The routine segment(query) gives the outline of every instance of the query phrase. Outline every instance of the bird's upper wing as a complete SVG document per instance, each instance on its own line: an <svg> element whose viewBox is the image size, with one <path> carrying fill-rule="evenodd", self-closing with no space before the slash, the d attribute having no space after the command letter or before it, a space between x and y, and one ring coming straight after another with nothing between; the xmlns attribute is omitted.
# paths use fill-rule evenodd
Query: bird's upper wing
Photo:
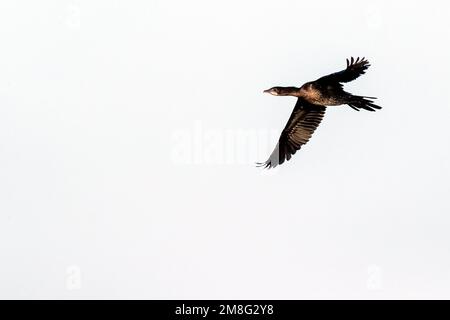
<svg viewBox="0 0 450 320"><path fill-rule="evenodd" d="M334 82L343 83L352 81L359 77L360 75L364 74L370 65L369 61L364 58L357 58L355 61L353 57L349 60L347 58L347 66L344 70L322 77L316 81L324 83Z"/></svg>
<svg viewBox="0 0 450 320"><path fill-rule="evenodd" d="M276 167L278 165L290 159L292 155L296 153L303 145L307 143L325 115L325 107L323 106L311 104L300 98L299 98L289 119L283 131L282 132L278 142L269 159L263 163L258 163L258 165L268 168Z"/></svg>

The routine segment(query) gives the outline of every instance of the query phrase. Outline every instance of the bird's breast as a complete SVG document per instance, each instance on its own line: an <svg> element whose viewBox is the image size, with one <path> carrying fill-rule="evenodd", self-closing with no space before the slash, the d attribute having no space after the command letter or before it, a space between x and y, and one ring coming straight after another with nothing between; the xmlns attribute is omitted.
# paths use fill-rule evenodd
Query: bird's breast
<svg viewBox="0 0 450 320"><path fill-rule="evenodd" d="M337 102L335 98L331 96L327 95L319 89L310 84L301 88L299 93L301 98L303 98L310 103L320 105L329 106L333 105L337 105Z"/></svg>
<svg viewBox="0 0 450 320"><path fill-rule="evenodd" d="M322 93L319 90L315 88L311 85L306 85L300 89L300 96L302 97L309 102L314 103L314 101L318 101L324 98L323 97Z"/></svg>

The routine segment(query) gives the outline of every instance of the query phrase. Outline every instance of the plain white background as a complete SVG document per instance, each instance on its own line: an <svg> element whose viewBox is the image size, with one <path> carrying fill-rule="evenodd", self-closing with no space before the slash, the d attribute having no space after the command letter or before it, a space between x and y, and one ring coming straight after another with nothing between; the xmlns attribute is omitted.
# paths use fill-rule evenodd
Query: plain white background
<svg viewBox="0 0 450 320"><path fill-rule="evenodd" d="M343 298L450 298L450 158L449 139L450 9L443 1L173 1L81 1L3 1L0 7L0 298L235 298L258 299ZM268 87L299 85L345 67L345 57L365 56L373 63L367 74L345 87L353 93L376 96L383 109L375 113L354 111L348 107L331 108L313 138L291 161L269 173L254 167L253 162L267 160L296 100L261 94ZM242 133L261 136L258 140L242 138Z"/></svg>

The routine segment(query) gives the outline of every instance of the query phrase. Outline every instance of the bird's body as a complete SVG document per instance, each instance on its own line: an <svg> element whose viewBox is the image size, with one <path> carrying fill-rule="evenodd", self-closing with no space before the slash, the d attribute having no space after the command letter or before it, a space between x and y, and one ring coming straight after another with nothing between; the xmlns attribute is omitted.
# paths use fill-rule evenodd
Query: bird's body
<svg viewBox="0 0 450 320"><path fill-rule="evenodd" d="M298 89L298 97L306 100L313 104L327 106L332 106L341 105L344 97L344 93L342 90L338 90L330 85L321 85L320 83L312 82L308 82Z"/></svg>
<svg viewBox="0 0 450 320"><path fill-rule="evenodd" d="M274 87L264 91L273 95L280 96L293 96L298 98L293 111L282 133L275 149L268 160L260 165L266 168L272 168L290 159L293 154L300 149L302 145L306 144L320 123L325 113L326 107L342 105L346 104L356 110L364 109L370 111L374 111L382 108L373 103L373 97L359 96L353 95L343 90L342 83L351 81L362 75L369 66L369 62L363 58L354 60L352 57L351 60L347 60L347 68L341 71L320 78L314 81L306 83L299 88L293 87Z"/></svg>

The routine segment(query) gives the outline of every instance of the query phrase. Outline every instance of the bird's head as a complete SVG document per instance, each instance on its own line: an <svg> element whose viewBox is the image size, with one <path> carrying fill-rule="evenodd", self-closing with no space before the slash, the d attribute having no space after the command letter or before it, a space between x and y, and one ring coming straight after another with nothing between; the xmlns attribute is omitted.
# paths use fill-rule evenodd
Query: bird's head
<svg viewBox="0 0 450 320"><path fill-rule="evenodd" d="M299 88L291 87L272 87L272 88L265 90L264 89L264 93L268 93L275 96L286 96L295 95L295 94L298 89Z"/></svg>
<svg viewBox="0 0 450 320"><path fill-rule="evenodd" d="M275 96L280 95L281 89L280 91L281 87L272 87L272 88L265 90L264 89L264 93L268 93Z"/></svg>

